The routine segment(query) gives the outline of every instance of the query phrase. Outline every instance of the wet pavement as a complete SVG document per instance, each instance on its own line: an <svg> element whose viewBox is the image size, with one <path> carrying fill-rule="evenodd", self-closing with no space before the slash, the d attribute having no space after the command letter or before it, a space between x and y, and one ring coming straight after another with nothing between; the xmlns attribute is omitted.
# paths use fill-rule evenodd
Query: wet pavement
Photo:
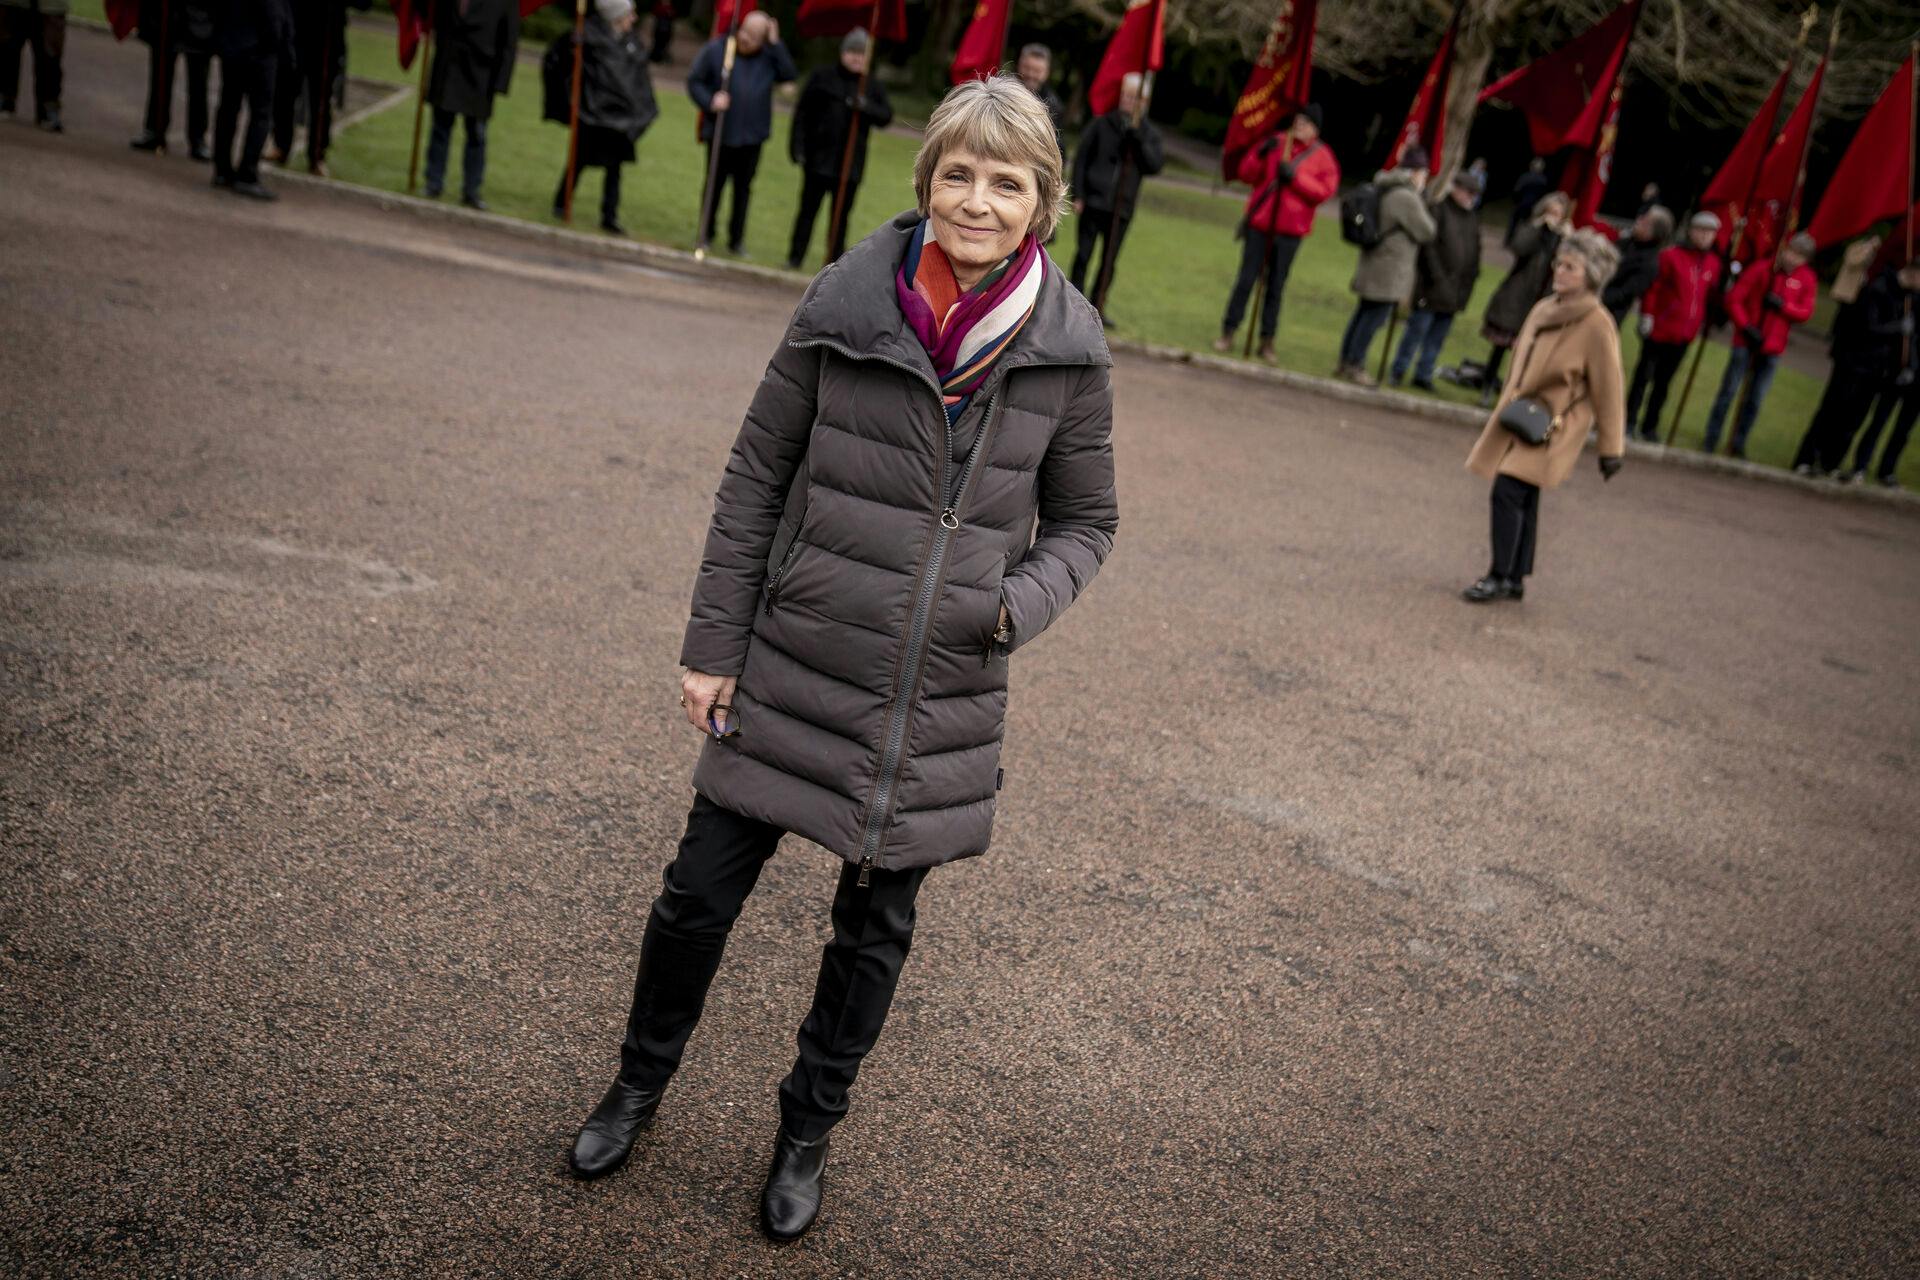
<svg viewBox="0 0 1920 1280"><path fill-rule="evenodd" d="M930 877L899 1002L836 1140L821 1225L792 1249L762 1243L752 1213L832 891L833 860L793 841L750 902L685 1067L628 1171L594 1186L565 1177L565 1145L610 1075L641 920L684 815L696 739L677 719L674 658L715 479L794 295L596 259L291 187L270 207L212 193L200 166L127 152L125 122L77 94L64 139L0 121L0 1203L0 1267L28 1275L1904 1275L1918 1268L1915 766L1920 765L1920 517L1772 485L1638 464L1604 487L1589 464L1545 503L1539 573L1524 604L1474 610L1456 596L1485 562L1485 485L1462 472L1462 429L1123 355L1116 370L1122 525L1115 555L1083 601L1017 661L995 850Z"/></svg>

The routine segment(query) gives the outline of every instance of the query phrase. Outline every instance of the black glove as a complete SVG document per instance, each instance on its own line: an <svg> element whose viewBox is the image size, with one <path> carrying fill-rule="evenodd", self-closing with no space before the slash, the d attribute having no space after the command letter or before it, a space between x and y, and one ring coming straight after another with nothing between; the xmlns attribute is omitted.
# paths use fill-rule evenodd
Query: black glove
<svg viewBox="0 0 1920 1280"><path fill-rule="evenodd" d="M1259 157L1264 158L1272 154L1279 144L1279 137L1277 134L1268 136L1258 147L1256 153Z"/></svg>
<svg viewBox="0 0 1920 1280"><path fill-rule="evenodd" d="M1745 344L1750 350L1759 351L1763 345L1763 334L1758 326L1744 326L1740 331Z"/></svg>
<svg viewBox="0 0 1920 1280"><path fill-rule="evenodd" d="M1604 481L1608 481L1619 472L1623 464L1623 459L1619 457L1600 456L1598 460L1599 468Z"/></svg>
<svg viewBox="0 0 1920 1280"><path fill-rule="evenodd" d="M1281 185L1290 185L1294 179L1296 170L1296 162L1282 161L1276 168L1276 177Z"/></svg>
<svg viewBox="0 0 1920 1280"><path fill-rule="evenodd" d="M1777 311L1784 310L1784 300L1778 295L1769 291L1764 297L1764 305L1768 308Z"/></svg>

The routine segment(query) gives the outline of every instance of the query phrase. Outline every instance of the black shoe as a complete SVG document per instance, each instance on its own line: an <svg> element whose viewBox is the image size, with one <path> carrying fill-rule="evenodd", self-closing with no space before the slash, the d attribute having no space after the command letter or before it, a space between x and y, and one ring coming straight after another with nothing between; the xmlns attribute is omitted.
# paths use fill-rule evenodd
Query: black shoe
<svg viewBox="0 0 1920 1280"><path fill-rule="evenodd" d="M1100 319L1103 330L1113 330L1116 326L1109 316L1101 312Z"/></svg>
<svg viewBox="0 0 1920 1280"><path fill-rule="evenodd" d="M1731 459L1741 461L1747 461L1747 456L1743 448L1731 448L1728 455Z"/></svg>
<svg viewBox="0 0 1920 1280"><path fill-rule="evenodd" d="M1645 427L1638 433L1641 440L1647 443L1659 443L1659 438L1657 429L1652 427Z"/></svg>
<svg viewBox="0 0 1920 1280"><path fill-rule="evenodd" d="M55 107L49 107L43 112L38 121L38 127L45 131L53 133L60 133L64 131L59 109Z"/></svg>
<svg viewBox="0 0 1920 1280"><path fill-rule="evenodd" d="M628 234L627 229L614 218L603 218L600 223L600 229L604 232L615 237L626 238Z"/></svg>
<svg viewBox="0 0 1920 1280"><path fill-rule="evenodd" d="M1525 593L1524 580L1519 578L1506 579L1508 598L1516 601L1523 600Z"/></svg>
<svg viewBox="0 0 1920 1280"><path fill-rule="evenodd" d="M736 243L728 245L726 252L730 256L744 260L751 260L752 256L746 249L743 244Z"/></svg>
<svg viewBox="0 0 1920 1280"><path fill-rule="evenodd" d="M1462 598L1471 603L1485 603L1511 597L1514 593L1512 584L1508 580L1489 574L1462 591Z"/></svg>
<svg viewBox="0 0 1920 1280"><path fill-rule="evenodd" d="M489 211L489 207L481 197L476 195L463 197L461 202L463 206L474 211L485 212Z"/></svg>
<svg viewBox="0 0 1920 1280"><path fill-rule="evenodd" d="M824 1136L808 1144L790 1137L783 1127L778 1136L771 1168L762 1194L761 1225L766 1235L777 1241L789 1241L798 1238L812 1225L821 1207L823 1174L828 1150L828 1138Z"/></svg>
<svg viewBox="0 0 1920 1280"><path fill-rule="evenodd" d="M232 188L235 193L258 201L268 202L277 200L277 195L258 181L235 181Z"/></svg>
<svg viewBox="0 0 1920 1280"><path fill-rule="evenodd" d="M188 154L191 160L203 163L210 162L212 158L212 153L209 147L203 142L190 142Z"/></svg>
<svg viewBox="0 0 1920 1280"><path fill-rule="evenodd" d="M234 185L235 180L232 174L216 171L212 177L211 184L214 188L231 189Z"/></svg>
<svg viewBox="0 0 1920 1280"><path fill-rule="evenodd" d="M618 1170L628 1160L637 1133L651 1124L663 1093L662 1089L647 1090L635 1088L616 1078L601 1101L590 1114L577 1135L569 1157L569 1170L575 1177L583 1179L597 1178Z"/></svg>
<svg viewBox="0 0 1920 1280"><path fill-rule="evenodd" d="M443 189L439 187L429 186L424 189L423 195L430 200L436 200L440 199L443 193Z"/></svg>
<svg viewBox="0 0 1920 1280"><path fill-rule="evenodd" d="M797 272L803 270L803 259L796 257L791 257L786 260L785 265L786 269Z"/></svg>
<svg viewBox="0 0 1920 1280"><path fill-rule="evenodd" d="M0 115L13 116L16 112L16 101L12 98L0 98Z"/></svg>
<svg viewBox="0 0 1920 1280"><path fill-rule="evenodd" d="M1413 389L1431 393L1435 391L1434 383L1429 379L1422 379L1415 376L1409 384Z"/></svg>
<svg viewBox="0 0 1920 1280"><path fill-rule="evenodd" d="M139 151L152 153L164 151L165 145L164 137L150 130L143 130L129 142L130 148Z"/></svg>

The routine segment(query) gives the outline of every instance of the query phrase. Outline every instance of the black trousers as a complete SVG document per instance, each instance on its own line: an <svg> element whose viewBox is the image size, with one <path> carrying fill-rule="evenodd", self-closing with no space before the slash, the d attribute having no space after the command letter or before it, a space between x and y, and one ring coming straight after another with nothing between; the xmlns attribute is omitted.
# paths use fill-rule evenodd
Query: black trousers
<svg viewBox="0 0 1920 1280"><path fill-rule="evenodd" d="M1644 340L1628 393L1626 419L1628 433L1657 433L1670 385L1686 354L1689 344Z"/></svg>
<svg viewBox="0 0 1920 1280"><path fill-rule="evenodd" d="M334 78L332 65L323 66L320 50L308 50L309 56L296 65L281 64L276 79L272 133L274 144L283 155L291 151L297 124L307 128L306 150L309 166L322 162L330 145L332 123Z"/></svg>
<svg viewBox="0 0 1920 1280"><path fill-rule="evenodd" d="M269 57L221 58L221 92L214 125L213 160L216 176L239 182L257 182L258 166L270 129L277 58ZM244 104L248 118L239 160L236 166L233 150L239 115Z"/></svg>
<svg viewBox="0 0 1920 1280"><path fill-rule="evenodd" d="M1491 533L1492 557L1488 575L1513 580L1522 579L1533 573L1540 491L1536 485L1503 474L1496 477L1491 493Z"/></svg>
<svg viewBox="0 0 1920 1280"><path fill-rule="evenodd" d="M30 44L32 51L36 121L44 119L49 109L58 107L61 99L66 14L49 14L23 8L0 7L0 101L12 106L18 98L22 51Z"/></svg>
<svg viewBox="0 0 1920 1280"><path fill-rule="evenodd" d="M1271 236L1250 227L1245 232L1241 262L1223 319L1222 330L1228 334L1235 332L1245 315L1252 291L1264 265L1266 272L1266 287L1260 320L1260 338L1270 341L1277 332L1282 295L1293 262L1301 243L1301 238L1292 236Z"/></svg>
<svg viewBox="0 0 1920 1280"><path fill-rule="evenodd" d="M648 916L621 1058L621 1079L640 1088L663 1088L676 1069L700 1015L732 926L784 831L725 809L696 794L677 855L664 872L662 889ZM797 1059L779 1089L782 1124L794 1138L810 1142L826 1134L848 1109L848 1095L863 1059L877 1041L910 948L915 921L915 899L927 871L871 870L869 887L858 886L858 867L842 865L832 909L832 935L823 952L812 1005L799 1030Z"/></svg>
<svg viewBox="0 0 1920 1280"><path fill-rule="evenodd" d="M1093 280L1094 291L1098 292L1100 279L1105 279L1111 289L1113 266L1125 238L1131 220L1130 216L1121 216L1116 226L1112 210L1097 210L1089 206L1077 219L1076 246L1070 274L1071 284L1104 310L1104 298L1096 298L1086 288L1086 273L1092 262L1096 244L1101 245L1098 273Z"/></svg>
<svg viewBox="0 0 1920 1280"><path fill-rule="evenodd" d="M747 146L721 146L712 203L704 229L706 242L712 243L719 210L721 192L729 183L733 187L729 212L727 245L730 250L740 250L744 240L751 189L761 153L761 143Z"/></svg>
<svg viewBox="0 0 1920 1280"><path fill-rule="evenodd" d="M182 51L170 44L164 58L158 46L149 48L149 88L144 123L147 130L164 140L170 128L175 64L183 57L186 65L186 139L190 147L205 146L209 120L208 88L212 54L202 51Z"/></svg>
<svg viewBox="0 0 1920 1280"><path fill-rule="evenodd" d="M838 183L837 175L822 176L811 172L805 172L788 254L789 260L795 262L803 261L810 246L817 217L824 210L831 226L832 202ZM827 260L832 260L844 253L848 218L844 218L837 237L832 238L827 248ZM845 197L845 206L849 216L859 184L850 180Z"/></svg>
<svg viewBox="0 0 1920 1280"><path fill-rule="evenodd" d="M1823 472L1841 469L1863 426L1878 419L1876 400L1891 411L1893 397L1889 380L1872 372L1835 364L1809 432L1812 466ZM1873 442L1868 442L1866 452L1870 455Z"/></svg>
<svg viewBox="0 0 1920 1280"><path fill-rule="evenodd" d="M608 163L603 166L604 174L601 202L601 224L618 223L623 163ZM557 214L565 205L568 172L564 167L554 198L554 209ZM576 160L574 167L574 179L577 199L578 193L579 169L587 167ZM472 133L468 132L469 153L472 147ZM465 179L472 174L471 168L462 173ZM476 184L472 193L477 195L477 177L473 179Z"/></svg>
<svg viewBox="0 0 1920 1280"><path fill-rule="evenodd" d="M1876 402L1854 447L1851 471L1867 471L1872 463L1876 447L1890 422L1896 422L1878 466L1873 468L1876 478L1885 479L1893 476L1920 411L1920 381L1901 388L1888 379L1881 382Z"/></svg>

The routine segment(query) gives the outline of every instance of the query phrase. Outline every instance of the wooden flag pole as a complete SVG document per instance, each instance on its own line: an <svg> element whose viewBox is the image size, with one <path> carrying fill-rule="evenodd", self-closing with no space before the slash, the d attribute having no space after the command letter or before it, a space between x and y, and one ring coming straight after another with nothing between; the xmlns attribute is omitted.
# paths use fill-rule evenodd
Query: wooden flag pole
<svg viewBox="0 0 1920 1280"><path fill-rule="evenodd" d="M428 14L429 20L418 51L420 70L416 102L407 190L410 195L416 191L420 152L425 89L427 84L433 26L433 4L429 3Z"/></svg>
<svg viewBox="0 0 1920 1280"><path fill-rule="evenodd" d="M562 207L562 221L571 226L573 203L578 171L579 121L583 74L584 23L586 12L586 0L576 0L573 57L570 92L568 156Z"/></svg>
<svg viewBox="0 0 1920 1280"><path fill-rule="evenodd" d="M1254 335L1274 254L1278 233L1269 233L1268 243L1250 300L1247 318L1248 330L1243 350L1243 358L1252 358L1254 346ZM1290 162L1293 154L1292 124L1290 120L1283 150L1282 163ZM1274 184L1272 200L1276 220L1281 187ZM1247 234L1254 234L1258 231L1253 224L1253 214L1258 209L1248 212Z"/></svg>
<svg viewBox="0 0 1920 1280"><path fill-rule="evenodd" d="M1744 245L1750 210L1757 193L1769 143L1757 162L1745 198L1734 214L1735 224L1729 240L1730 252L1721 258L1722 267L1719 286L1723 294L1729 290L1730 264L1737 260ZM1702 328L1694 343L1694 349L1682 390L1662 443L1667 447L1672 447L1707 345L1712 341L1704 316ZM1790 82L1792 70L1818 13L1817 5L1809 8L1803 15L1800 32L1783 68L1783 80ZM1784 92L1775 103L1766 136L1770 141L1777 131L1785 96Z"/></svg>
<svg viewBox="0 0 1920 1280"><path fill-rule="evenodd" d="M850 173L855 152L859 123L865 108L865 96L878 44L878 27L881 10L881 0L875 0L868 30L868 47L857 85L855 103L850 111L847 135L844 145L829 225L825 259L829 263L837 258L846 217L849 211L846 207Z"/></svg>
<svg viewBox="0 0 1920 1280"><path fill-rule="evenodd" d="M697 261L703 261L707 254L709 245L708 224L717 211L718 179L721 146L727 110L713 113L706 181L703 191L694 254ZM738 30L746 0L733 0L723 55L719 91L730 95L731 73L735 62ZM740 197L736 186L735 199Z"/></svg>
<svg viewBox="0 0 1920 1280"><path fill-rule="evenodd" d="M157 68L159 82L151 87L155 92L165 87L164 115L170 118L172 110L173 86L173 51L170 44L170 0L162 0L161 11L161 30L159 36ZM166 139L163 133L153 153L156 157L167 155Z"/></svg>
<svg viewBox="0 0 1920 1280"><path fill-rule="evenodd" d="M1915 146L1920 139L1920 40L1910 41L1909 71L1910 92L1909 136L1907 146L1907 214L1905 224L1903 268L1914 261L1915 247L1914 206L1920 199L1916 189ZM1912 348L1915 338L1910 323L1902 337L1902 370L1907 369L1912 359ZM1903 290L1904 315L1911 321L1914 313L1913 294L1912 290Z"/></svg>
<svg viewBox="0 0 1920 1280"><path fill-rule="evenodd" d="M1121 224L1121 208L1129 171L1130 153L1123 140L1120 161L1113 198L1113 208L1102 251L1100 272L1093 301L1104 325L1106 318L1106 301L1117 256L1116 243ZM1144 120L1150 102L1154 73L1150 68L1142 71L1140 95L1131 122L1132 129L1138 130Z"/></svg>
<svg viewBox="0 0 1920 1280"><path fill-rule="evenodd" d="M309 173L318 174L322 159L315 154L316 133L325 133L330 139L330 127L321 129L322 121L329 121L334 90L334 77L332 71L332 49L333 27L324 14L322 71L325 78L324 90L319 104L310 104L308 137L305 141Z"/></svg>

